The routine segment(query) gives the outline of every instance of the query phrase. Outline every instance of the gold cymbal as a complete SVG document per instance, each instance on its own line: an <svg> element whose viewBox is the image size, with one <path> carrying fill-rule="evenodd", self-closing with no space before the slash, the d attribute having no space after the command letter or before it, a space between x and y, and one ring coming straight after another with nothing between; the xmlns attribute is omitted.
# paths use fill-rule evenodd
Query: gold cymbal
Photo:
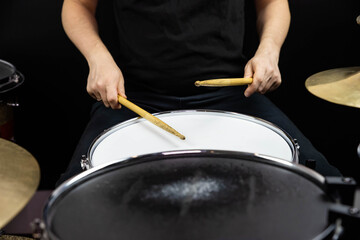
<svg viewBox="0 0 360 240"><path fill-rule="evenodd" d="M6 235L1 235L0 238L0 240L33 240L33 238L24 237L20 236Z"/></svg>
<svg viewBox="0 0 360 240"><path fill-rule="evenodd" d="M330 102L344 105L354 107L360 108L360 67L349 67L345 68L339 68L328 70L321 72L315 74L311 76L306 80L305 85L309 92L320 98L321 98Z"/></svg>
<svg viewBox="0 0 360 240"><path fill-rule="evenodd" d="M0 216L0 228L4 227L7 223L23 209L35 192L38 186L40 178L40 169L38 164L34 157L30 153L13 142L0 138Z"/></svg>

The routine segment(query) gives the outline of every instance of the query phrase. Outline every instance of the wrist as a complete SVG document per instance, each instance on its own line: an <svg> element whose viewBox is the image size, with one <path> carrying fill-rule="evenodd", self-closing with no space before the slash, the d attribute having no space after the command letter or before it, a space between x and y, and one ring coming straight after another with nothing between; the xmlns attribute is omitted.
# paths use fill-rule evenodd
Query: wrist
<svg viewBox="0 0 360 240"><path fill-rule="evenodd" d="M277 44L271 39L262 39L260 43L256 52L256 54L263 54L270 55L275 58L278 59L280 59L279 58L281 47Z"/></svg>
<svg viewBox="0 0 360 240"><path fill-rule="evenodd" d="M98 44L97 43L85 57L89 65L90 66L95 64L99 62L103 62L111 60L113 60L112 56L111 55L105 46L101 43Z"/></svg>

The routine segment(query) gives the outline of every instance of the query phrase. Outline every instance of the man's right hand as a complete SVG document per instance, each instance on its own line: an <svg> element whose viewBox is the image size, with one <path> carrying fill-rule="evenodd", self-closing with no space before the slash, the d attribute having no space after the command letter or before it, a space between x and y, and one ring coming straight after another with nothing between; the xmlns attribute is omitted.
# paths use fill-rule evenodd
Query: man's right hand
<svg viewBox="0 0 360 240"><path fill-rule="evenodd" d="M121 107L118 101L118 94L126 98L124 84L124 80L123 75L121 71L113 59L110 55L106 56L97 56L95 61L89 61L89 67L90 69L87 84L87 92L95 99L99 101L103 101L104 105L113 109L120 109Z"/></svg>
<svg viewBox="0 0 360 240"><path fill-rule="evenodd" d="M111 55L99 36L97 22L95 16L98 0L64 0L62 11L62 23L66 33L70 39L80 51L86 59L89 65L90 70L88 78L87 90L90 95L97 100L102 100L105 106L115 109L119 109L121 107L116 97L120 94L120 95L126 98L124 86L124 79L121 71L113 59Z"/></svg>

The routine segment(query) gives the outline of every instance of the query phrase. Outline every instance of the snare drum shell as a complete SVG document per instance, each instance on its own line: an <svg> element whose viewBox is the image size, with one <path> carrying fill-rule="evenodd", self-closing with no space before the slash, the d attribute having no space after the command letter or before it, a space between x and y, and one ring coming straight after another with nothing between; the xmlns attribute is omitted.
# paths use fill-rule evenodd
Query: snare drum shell
<svg viewBox="0 0 360 240"><path fill-rule="evenodd" d="M245 153L221 151L202 151L185 151L146 155L123 161L93 168L65 182L54 192L45 209L44 216L46 227L51 239L134 239L138 240L157 239L227 240L250 239L275 239L280 240L313 239L324 234L323 231L333 231L333 225L328 223L327 218L328 206L334 202L322 190L323 177L302 166L282 160L267 159L263 157Z"/></svg>

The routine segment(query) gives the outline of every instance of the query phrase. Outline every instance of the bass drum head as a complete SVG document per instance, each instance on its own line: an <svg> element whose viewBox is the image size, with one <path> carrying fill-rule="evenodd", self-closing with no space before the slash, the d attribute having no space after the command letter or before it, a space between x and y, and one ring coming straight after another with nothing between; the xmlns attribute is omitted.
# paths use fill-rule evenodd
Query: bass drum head
<svg viewBox="0 0 360 240"><path fill-rule="evenodd" d="M322 190L321 183L306 172L307 168L281 160L277 161L269 161L261 157L246 153L219 151L183 151L150 155L124 161L89 170L67 181L54 192L47 205L44 212L45 225L50 239L130 239L143 240L147 239L196 240L222 240L257 239L296 240L313 239L331 226L327 220L327 210L332 201Z"/></svg>

